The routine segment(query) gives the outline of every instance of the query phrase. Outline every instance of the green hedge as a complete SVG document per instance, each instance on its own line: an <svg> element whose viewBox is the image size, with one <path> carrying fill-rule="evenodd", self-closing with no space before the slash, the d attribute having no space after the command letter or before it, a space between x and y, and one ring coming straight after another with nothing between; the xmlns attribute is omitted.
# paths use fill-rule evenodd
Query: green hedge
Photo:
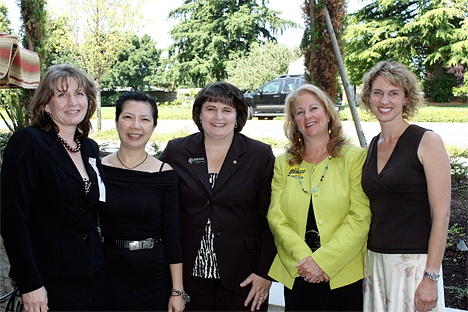
<svg viewBox="0 0 468 312"><path fill-rule="evenodd" d="M416 115L409 121L414 122L468 122L468 106L454 107L444 107L428 106L420 109ZM373 122L377 120L373 114L367 112L363 109L357 107L359 118L361 122ZM352 115L349 106L342 111L340 113L341 120L352 120Z"/></svg>

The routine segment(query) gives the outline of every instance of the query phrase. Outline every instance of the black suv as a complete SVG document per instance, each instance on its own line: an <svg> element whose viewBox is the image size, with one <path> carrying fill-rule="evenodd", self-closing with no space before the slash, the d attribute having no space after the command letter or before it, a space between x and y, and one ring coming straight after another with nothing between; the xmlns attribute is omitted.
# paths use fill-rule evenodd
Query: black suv
<svg viewBox="0 0 468 312"><path fill-rule="evenodd" d="M268 82L253 92L244 94L244 97L249 106L249 120L253 117L272 119L276 116L285 116L285 100L288 94L296 89L305 82L304 75L296 74L298 75L282 75ZM341 103L336 103L336 107L337 111L342 110L345 106Z"/></svg>

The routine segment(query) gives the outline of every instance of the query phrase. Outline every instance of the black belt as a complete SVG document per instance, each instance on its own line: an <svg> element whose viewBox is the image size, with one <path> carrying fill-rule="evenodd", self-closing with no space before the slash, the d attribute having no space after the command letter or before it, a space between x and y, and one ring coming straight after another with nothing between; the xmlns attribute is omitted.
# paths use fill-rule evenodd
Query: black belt
<svg viewBox="0 0 468 312"><path fill-rule="evenodd" d="M105 238L104 243L114 246L122 248L126 248L130 250L131 251L136 250L147 249L151 249L155 246L153 245L158 245L162 243L162 238L150 238L143 240L139 240L135 241L127 240L109 239Z"/></svg>

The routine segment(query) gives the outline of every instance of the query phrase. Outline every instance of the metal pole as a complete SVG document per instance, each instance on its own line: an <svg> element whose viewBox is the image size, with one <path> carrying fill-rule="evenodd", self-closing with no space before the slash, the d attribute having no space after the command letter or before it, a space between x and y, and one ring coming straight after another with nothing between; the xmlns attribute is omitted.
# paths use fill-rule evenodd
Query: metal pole
<svg viewBox="0 0 468 312"><path fill-rule="evenodd" d="M361 147L366 148L367 146L366 140L361 126L360 121L356 107L354 93L348 80L347 75L344 64L337 41L335 33L332 25L330 16L326 5L324 6L326 22L329 33L332 39L333 49L336 57L339 70L342 81L348 101L350 105L351 112L357 133Z"/></svg>

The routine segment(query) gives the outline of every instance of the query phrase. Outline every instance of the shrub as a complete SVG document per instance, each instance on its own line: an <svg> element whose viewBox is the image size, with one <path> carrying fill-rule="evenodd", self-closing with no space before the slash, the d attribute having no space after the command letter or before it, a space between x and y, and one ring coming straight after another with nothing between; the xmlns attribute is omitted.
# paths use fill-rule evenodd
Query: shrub
<svg viewBox="0 0 468 312"><path fill-rule="evenodd" d="M452 153L450 157L451 173L454 180L459 184L465 179L467 178L468 174L468 150L457 150Z"/></svg>
<svg viewBox="0 0 468 312"><path fill-rule="evenodd" d="M446 102L450 102L453 97L453 88L457 86L457 79L453 74L449 73L445 73L442 77L437 76L433 76L423 81L423 85L424 91L428 97L429 97L435 102L441 103Z"/></svg>
<svg viewBox="0 0 468 312"><path fill-rule="evenodd" d="M458 88L454 88L453 91L454 95L460 97L460 99L467 100L468 100L468 81L467 84L463 86Z"/></svg>

